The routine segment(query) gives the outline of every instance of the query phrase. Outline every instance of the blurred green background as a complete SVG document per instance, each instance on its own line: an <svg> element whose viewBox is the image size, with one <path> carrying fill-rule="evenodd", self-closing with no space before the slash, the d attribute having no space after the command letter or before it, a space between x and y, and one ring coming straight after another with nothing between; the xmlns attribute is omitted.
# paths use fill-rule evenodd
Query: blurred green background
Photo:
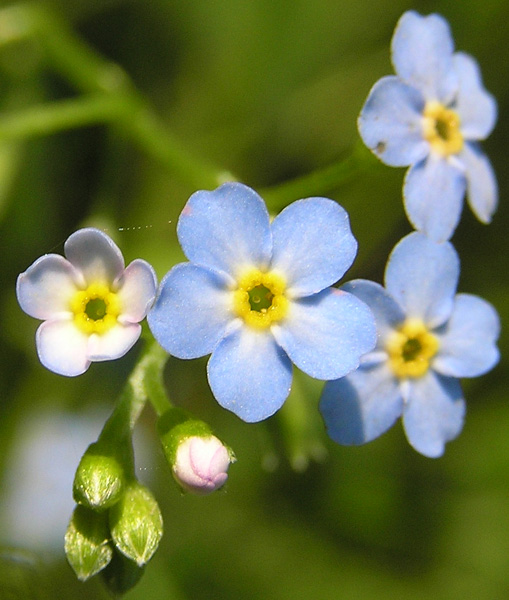
<svg viewBox="0 0 509 600"><path fill-rule="evenodd" d="M469 410L463 432L438 461L424 458L409 447L399 424L377 441L360 448L340 448L325 437L316 409L321 384L300 378L297 391L277 417L253 426L220 409L207 390L204 360L187 362L170 359L165 376L172 398L209 423L237 453L226 491L206 498L179 494L157 444L150 406L142 416L137 437L137 470L157 496L165 522L165 538L138 585L126 599L383 599L389 598L502 600L509 597L509 462L508 343L509 281L507 178L509 126L509 4L504 0L421 1L385 0L56 0L31 6L48 8L64 29L43 28L43 34L11 39L13 23L0 9L0 117L81 96L87 89L85 63L79 73L59 49L69 31L101 57L120 66L157 117L160 128L169 131L185 151L261 191L346 158L358 142L355 120L373 82L391 72L389 46L394 26L405 9L442 13L450 22L457 48L473 54L481 65L484 81L499 103L499 125L484 146L498 174L501 206L489 228L476 222L467 208L453 240L462 260L460 291L478 294L495 304L502 318L501 362L489 375L463 384ZM34 133L0 140L0 304L2 317L0 346L0 599L108 598L98 578L79 584L64 558L62 538L73 505L71 494L73 471L85 447L96 438L137 355L137 348L119 361L94 365L79 379L64 379L45 370L36 359L34 336L38 323L20 311L15 298L15 277L45 252L60 252L67 236L85 223L103 228L119 243L127 262L141 256L153 264L160 278L182 257L174 234L177 216L193 190L212 187L206 171L185 178L164 159L164 150L140 143L122 128L97 122L44 135ZM366 170L327 191L350 212L352 228L359 242L359 256L348 276L380 280L389 250L410 229L401 206L402 171L368 161Z"/></svg>

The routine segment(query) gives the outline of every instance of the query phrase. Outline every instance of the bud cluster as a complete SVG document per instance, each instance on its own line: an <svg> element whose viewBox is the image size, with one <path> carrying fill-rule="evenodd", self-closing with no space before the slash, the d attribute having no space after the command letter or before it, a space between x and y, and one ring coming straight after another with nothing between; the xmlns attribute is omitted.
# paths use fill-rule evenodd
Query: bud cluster
<svg viewBox="0 0 509 600"><path fill-rule="evenodd" d="M132 448L129 440L125 439L107 443L100 438L98 442L91 444L80 461L74 480L73 495L77 503L65 536L65 549L68 561L79 579L84 581L100 572L108 588L116 594L122 594L136 584L143 572L143 568L156 551L163 534L163 523L160 509L150 490L134 478L132 464Z"/></svg>

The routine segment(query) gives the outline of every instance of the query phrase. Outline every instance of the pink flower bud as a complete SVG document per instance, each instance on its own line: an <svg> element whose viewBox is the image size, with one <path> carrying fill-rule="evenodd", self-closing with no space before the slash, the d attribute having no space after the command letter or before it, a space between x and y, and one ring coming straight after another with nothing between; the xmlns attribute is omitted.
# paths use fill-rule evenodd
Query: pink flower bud
<svg viewBox="0 0 509 600"><path fill-rule="evenodd" d="M206 495L222 487L228 477L227 473L230 463L235 461L233 456L217 437L213 436L206 437L192 436L183 440L178 447L173 468L173 475L178 484L186 491L200 495Z"/></svg>

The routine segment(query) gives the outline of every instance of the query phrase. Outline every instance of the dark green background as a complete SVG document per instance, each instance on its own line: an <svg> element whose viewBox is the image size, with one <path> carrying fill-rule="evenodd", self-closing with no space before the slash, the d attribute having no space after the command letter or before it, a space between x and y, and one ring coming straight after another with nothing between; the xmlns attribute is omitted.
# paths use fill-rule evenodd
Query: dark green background
<svg viewBox="0 0 509 600"><path fill-rule="evenodd" d="M207 390L203 362L170 361L166 379L175 401L192 408L235 450L239 461L231 468L227 491L205 498L179 495L156 443L152 411L147 407L140 425L152 442L151 457L139 465L159 501L166 524L162 545L128 599L377 599L506 599L509 595L509 421L507 354L508 281L507 200L509 57L509 4L503 0L410 2L398 0L210 0L63 0L49 3L88 45L123 68L184 148L228 171L258 190L310 172L348 155L357 141L356 118L373 82L392 71L388 48L394 26L405 9L442 13L451 24L457 48L475 55L481 66L485 83L499 102L499 123L484 147L494 163L500 186L500 207L490 227L479 224L467 208L453 240L462 260L460 291L481 295L496 305L503 323L500 364L487 376L463 383L468 409L464 431L439 460L424 459L407 444L399 422L388 434L363 448L345 448L334 445L323 433L298 429L291 405L269 422L250 426L218 407ZM153 264L160 278L181 256L175 237L176 218L194 188L110 128L94 126L27 140L0 155L0 333L0 470L16 463L16 446L28 417L50 408L77 415L99 406L108 413L136 357L136 350L117 362L94 365L78 379L64 379L45 370L37 360L33 338L37 324L17 307L14 288L16 276L44 252L60 252L68 234L87 223L106 228L123 250L127 262L141 256ZM359 242L359 256L348 276L381 279L388 252L409 229L401 203L402 169L376 168L330 192L350 212L352 228ZM79 584L60 553L56 559L46 552L20 554L10 546L0 556L0 600L15 598L107 598L99 580ZM2 113L77 95L75 89L43 57L39 44L25 41L0 48L0 100ZM323 458L300 472L290 468L302 443ZM320 386L303 380L311 392L304 397L315 419ZM5 479L0 490L0 501L10 493Z"/></svg>

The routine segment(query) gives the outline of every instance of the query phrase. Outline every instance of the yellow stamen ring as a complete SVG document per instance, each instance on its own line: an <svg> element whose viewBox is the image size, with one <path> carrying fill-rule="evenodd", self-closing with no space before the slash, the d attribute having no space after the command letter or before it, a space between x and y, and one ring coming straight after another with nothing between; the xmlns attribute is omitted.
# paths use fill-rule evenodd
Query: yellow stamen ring
<svg viewBox="0 0 509 600"><path fill-rule="evenodd" d="M263 273L256 268L241 276L237 283L237 288L233 293L233 306L235 313L245 321L247 325L259 329L268 328L271 324L284 318L288 312L289 302L285 295L286 284L282 277L273 272Z"/></svg>
<svg viewBox="0 0 509 600"><path fill-rule="evenodd" d="M431 334L420 319L407 319L399 329L391 334L386 344L386 349L389 355L389 363L395 375L400 378L405 378L410 377L415 378L423 376L428 370L430 366L431 360L436 354L439 348L439 343L437 337Z"/></svg>
<svg viewBox="0 0 509 600"><path fill-rule="evenodd" d="M117 294L111 291L107 285L100 283L93 283L87 287L85 291L77 291L74 295L71 301L71 310L74 314L74 322L84 333L89 334L95 333L100 334L104 333L113 327L117 322L117 318L121 311L121 304Z"/></svg>
<svg viewBox="0 0 509 600"><path fill-rule="evenodd" d="M426 140L430 143L432 150L442 156L447 156L458 153L462 150L464 141L460 128L460 119L457 113L436 101L430 101L426 103L423 114L423 134Z"/></svg>

